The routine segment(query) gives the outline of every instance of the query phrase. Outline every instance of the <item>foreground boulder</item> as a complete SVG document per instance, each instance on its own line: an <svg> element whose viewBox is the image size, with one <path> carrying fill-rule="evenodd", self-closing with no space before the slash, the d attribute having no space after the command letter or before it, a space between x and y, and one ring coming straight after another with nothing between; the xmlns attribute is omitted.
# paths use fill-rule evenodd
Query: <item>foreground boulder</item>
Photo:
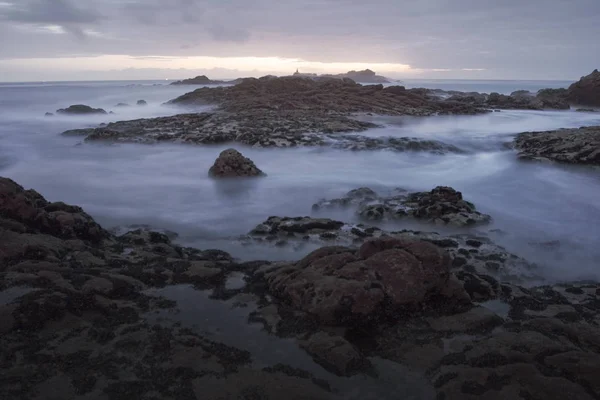
<svg viewBox="0 0 600 400"><path fill-rule="evenodd" d="M519 151L518 157L527 160L549 160L566 163L577 164L600 165L600 126L595 126L576 129L561 129L553 131L541 132L529 132L518 134L514 141L515 148Z"/></svg>
<svg viewBox="0 0 600 400"><path fill-rule="evenodd" d="M369 188L362 188L350 191L342 198L330 200L322 200L312 206L314 211L331 208L348 207L355 207L358 215L364 219L377 221L381 220L398 219L409 217L440 225L450 225L460 227L488 224L492 220L490 216L476 211L475 206L462 198L462 193L450 187L437 187L429 192L420 192L408 193L402 189L398 189L388 196L380 196Z"/></svg>
<svg viewBox="0 0 600 400"><path fill-rule="evenodd" d="M600 72L596 69L590 74L581 78L578 82L573 83L568 89L568 97L571 102L578 105L593 106L600 106Z"/></svg>
<svg viewBox="0 0 600 400"><path fill-rule="evenodd" d="M389 238L366 242L358 251L340 247L321 248L290 267L277 270L268 278L270 291L291 303L294 307L315 315L323 324L342 325L354 324L385 317L387 313L396 314L400 308L414 309L440 295L446 286L449 278L450 259L447 253L430 243L421 241L412 241Z"/></svg>
<svg viewBox="0 0 600 400"><path fill-rule="evenodd" d="M254 177L265 176L266 174L259 169L254 163L253 161L248 158L243 156L240 152L234 149L229 149L222 151L214 164L209 171L209 176L216 178L248 177Z"/></svg>
<svg viewBox="0 0 600 400"><path fill-rule="evenodd" d="M64 109L60 109L56 111L59 114L77 115L96 114L107 114L106 110L99 108L95 109L89 106L79 104L81 105L72 105Z"/></svg>

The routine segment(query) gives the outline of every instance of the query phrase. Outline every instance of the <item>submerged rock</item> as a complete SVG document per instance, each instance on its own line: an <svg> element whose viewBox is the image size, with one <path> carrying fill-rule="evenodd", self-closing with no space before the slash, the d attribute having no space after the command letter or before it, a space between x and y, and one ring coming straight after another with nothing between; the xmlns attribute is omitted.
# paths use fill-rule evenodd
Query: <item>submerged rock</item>
<svg viewBox="0 0 600 400"><path fill-rule="evenodd" d="M86 105L72 105L65 109L60 109L56 111L59 114L82 115L87 114L108 114L105 110L100 108L96 109Z"/></svg>
<svg viewBox="0 0 600 400"><path fill-rule="evenodd" d="M541 132L529 132L518 134L514 141L515 148L519 151L518 158L526 160L551 160L566 163L579 164L600 165L600 127L596 126L573 129L561 129L553 131Z"/></svg>
<svg viewBox="0 0 600 400"><path fill-rule="evenodd" d="M364 188L349 192L344 198L329 200L322 200L312 206L314 211L330 208L352 206L356 208L356 213L365 220L373 220L398 219L409 217L440 225L449 225L461 227L473 226L491 223L491 216L478 212L473 204L464 200L461 193L450 187L437 187L429 192L403 193L395 193L390 196L378 196L370 189Z"/></svg>
<svg viewBox="0 0 600 400"><path fill-rule="evenodd" d="M234 149L229 149L222 151L214 164L209 171L209 176L216 178L247 177L252 177L267 176L254 163L253 161L248 158L243 156L240 152Z"/></svg>

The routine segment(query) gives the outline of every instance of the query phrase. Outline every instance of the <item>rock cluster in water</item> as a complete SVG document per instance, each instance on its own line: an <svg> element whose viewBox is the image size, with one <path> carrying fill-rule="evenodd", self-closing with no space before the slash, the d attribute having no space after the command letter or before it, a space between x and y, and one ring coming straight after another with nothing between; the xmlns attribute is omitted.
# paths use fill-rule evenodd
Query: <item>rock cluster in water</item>
<svg viewBox="0 0 600 400"><path fill-rule="evenodd" d="M452 237L414 232L384 232L324 219L278 219L274 235L285 232L290 241L319 233L319 240L328 243L333 233L353 232L355 242L348 246L323 247L297 262L278 263L261 261L241 263L222 251L177 247L166 234L140 228L117 236L101 227L79 207L49 202L33 190L26 190L10 179L0 178L0 369L0 398L26 398L103 399L142 398L218 400L224 398L299 399L341 399L361 386L355 381L344 381L342 388L287 364L292 361L285 353L279 363L262 368L252 363L255 354L221 343L219 336L208 336L204 330L152 318L152 313L166 308L177 309L179 304L152 294L150 289L188 282L213 293L215 300L229 298L239 307L248 307L248 320L262 324L269 333L290 339L333 375L345 376L372 371L377 360L386 359L390 368L403 366L418 375L427 398L464 399L495 398L594 399L600 397L600 284L591 282L525 288L507 280L511 274L490 275L484 271L504 271L519 261L486 239L467 235ZM224 279L234 271L245 273L246 287L227 290ZM387 393L363 398L383 398Z"/></svg>
<svg viewBox="0 0 600 400"><path fill-rule="evenodd" d="M369 150L420 151L438 154L453 153L464 153L458 147L438 141L405 137L375 138L366 136L341 134L350 131L361 131L378 126L372 123L360 121L343 116L334 116L310 115L299 112L277 112L272 111L256 114L247 112L234 114L214 113L183 114L167 117L116 122L96 128L68 130L62 134L68 136L85 136L85 142L108 142L152 144L162 142L169 142L193 144L208 144L237 143L257 147L297 147L328 146L333 148L357 151Z"/></svg>
<svg viewBox="0 0 600 400"><path fill-rule="evenodd" d="M81 105L72 105L64 109L60 109L55 112L59 114L75 115L98 114L107 114L106 110L99 108L95 109L89 106L79 104Z"/></svg>
<svg viewBox="0 0 600 400"><path fill-rule="evenodd" d="M313 205L313 210L318 211L324 209L354 207L358 215L364 219L369 220L399 219L409 217L433 223L439 225L450 225L459 227L480 225L491 222L491 216L478 212L473 204L463 199L462 193L450 187L437 187L429 192L423 192L409 193L402 189L397 189L390 196L381 196L369 188L361 188L350 191L342 198L330 200L324 199Z"/></svg>
<svg viewBox="0 0 600 400"><path fill-rule="evenodd" d="M199 76L197 76L194 78L186 79L178 81L173 82L169 85L209 85L222 84L229 83L225 81L215 80L210 80L207 76L203 75Z"/></svg>
<svg viewBox="0 0 600 400"><path fill-rule="evenodd" d="M579 164L600 165L600 127L596 126L573 129L561 129L553 131L541 132L529 132L518 134L514 141L515 148L519 151L518 155L521 159L530 160L549 160L567 163Z"/></svg>
<svg viewBox="0 0 600 400"><path fill-rule="evenodd" d="M244 156L238 151L234 149L228 149L221 152L214 164L209 170L209 176L216 178L252 177L266 176L266 174L257 167L252 160Z"/></svg>

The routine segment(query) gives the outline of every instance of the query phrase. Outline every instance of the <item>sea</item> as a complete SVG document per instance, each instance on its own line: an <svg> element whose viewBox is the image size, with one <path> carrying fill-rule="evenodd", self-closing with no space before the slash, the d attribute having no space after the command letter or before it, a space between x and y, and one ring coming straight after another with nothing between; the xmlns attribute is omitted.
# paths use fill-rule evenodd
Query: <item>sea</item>
<svg viewBox="0 0 600 400"><path fill-rule="evenodd" d="M33 188L50 200L79 205L107 228L122 228L141 224L178 233L177 241L186 246L223 249L242 259L292 260L300 258L312 249L307 247L299 251L283 248L241 245L233 238L246 233L270 216L311 216L311 205L320 199L338 197L353 189L365 186L383 192L399 187L413 191L425 191L441 185L455 187L482 212L493 216L493 224L478 230L511 251L537 264L548 281L600 278L600 169L592 167L520 162L507 144L520 132L600 125L600 113L565 111L505 111L473 116L399 117L371 117L383 126L360 134L375 137L413 137L439 140L462 148L466 154L399 153L387 150L356 152L324 148L270 149L249 148L235 144L214 146L152 145L119 144L113 145L83 143L81 137L64 137L59 134L68 129L91 127L114 121L172 115L183 111L163 103L195 88L188 86L170 86L168 81L108 81L100 82L0 83L0 176L12 178L26 188ZM567 87L569 82L545 81L405 80L402 85L450 90L509 93L516 90ZM221 150L232 146L253 160L269 177L250 182L214 182L206 174ZM44 114L72 104L85 104L114 111L111 115L70 117ZM401 221L385 228L400 229L438 230L442 228ZM353 222L357 219L350 211L318 215ZM147 106L136 106L137 100L146 100ZM119 103L129 103L131 107L115 107Z"/></svg>

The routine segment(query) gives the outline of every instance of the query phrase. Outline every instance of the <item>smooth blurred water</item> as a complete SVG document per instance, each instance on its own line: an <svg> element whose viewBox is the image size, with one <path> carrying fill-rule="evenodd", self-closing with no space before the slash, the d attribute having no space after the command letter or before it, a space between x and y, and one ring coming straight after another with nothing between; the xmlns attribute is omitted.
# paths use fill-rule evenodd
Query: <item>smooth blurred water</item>
<svg viewBox="0 0 600 400"><path fill-rule="evenodd" d="M123 119L174 114L177 110L160 105L164 102L187 91L189 87L111 85L73 85L0 88L0 175L12 178L27 188L34 188L52 201L60 200L79 205L105 226L145 224L178 232L180 243L201 247L223 248L242 258L281 259L302 257L290 250L240 246L228 238L246 233L271 215L288 216L311 215L311 204L322 198L337 197L354 188L366 185L383 192L398 187L414 190L429 190L438 185L453 186L482 211L495 217L493 225L482 230L499 229L507 233L493 237L510 250L541 264L551 279L600 278L600 227L600 170L592 168L518 162L513 151L504 146L518 132L600 124L600 113L508 111L477 116L414 118L373 117L384 126L361 134L377 136L407 136L441 140L459 146L470 153L463 155L436 155L385 151L353 152L324 149L255 149L238 146L118 145L79 145L81 138L59 136L63 130ZM238 148L268 174L267 178L249 181L216 182L208 178L207 171L221 150L227 147ZM118 115L88 117L43 117L43 113L78 102L116 110ZM121 102L135 103L137 99L148 100L149 106L117 109L108 106ZM553 251L529 243L559 240L562 244ZM355 217L347 212L327 214L350 222ZM414 228L414 224L400 222L393 228ZM417 226L423 230L431 230L430 226Z"/></svg>

